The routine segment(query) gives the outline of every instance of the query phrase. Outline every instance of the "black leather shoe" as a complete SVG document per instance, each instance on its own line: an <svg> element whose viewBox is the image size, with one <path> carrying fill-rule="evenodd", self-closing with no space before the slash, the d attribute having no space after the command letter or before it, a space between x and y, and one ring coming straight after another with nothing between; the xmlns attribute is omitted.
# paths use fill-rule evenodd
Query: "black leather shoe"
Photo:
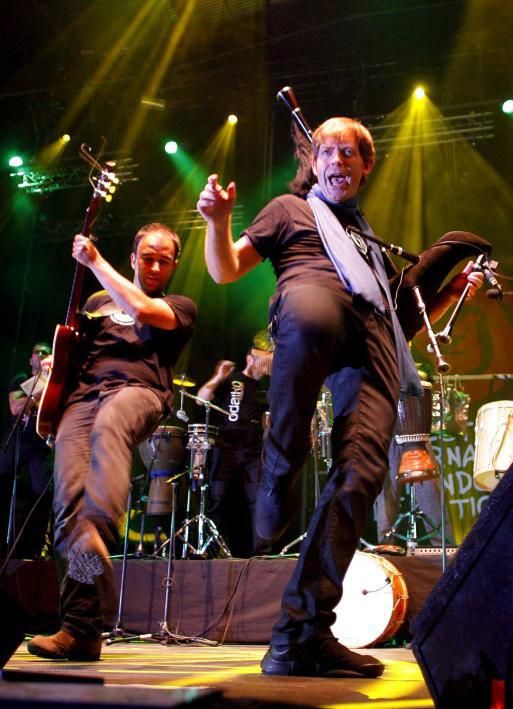
<svg viewBox="0 0 513 709"><path fill-rule="evenodd" d="M380 677L385 668L379 660L369 655L362 655L353 651L337 642L335 638L328 638L320 641L303 646L296 646L282 652L278 651L271 645L261 662L262 673L270 675L306 676L313 676L337 678L356 678L360 677L373 678Z"/></svg>
<svg viewBox="0 0 513 709"><path fill-rule="evenodd" d="M66 659L72 660L95 661L100 659L102 641L101 638L91 637L79 637L73 635L63 629L50 636L37 635L27 644L27 648L30 653L44 658L61 660Z"/></svg>

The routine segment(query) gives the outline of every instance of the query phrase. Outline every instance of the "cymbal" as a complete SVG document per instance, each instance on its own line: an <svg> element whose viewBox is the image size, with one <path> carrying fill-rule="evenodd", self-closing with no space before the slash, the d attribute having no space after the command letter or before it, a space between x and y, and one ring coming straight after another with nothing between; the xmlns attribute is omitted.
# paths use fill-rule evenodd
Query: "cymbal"
<svg viewBox="0 0 513 709"><path fill-rule="evenodd" d="M256 333L253 338L253 343L256 348L266 351L272 350L272 344L269 337L268 329L264 328Z"/></svg>
<svg viewBox="0 0 513 709"><path fill-rule="evenodd" d="M196 381L190 378L185 374L181 374L180 376L173 379L173 383L178 386L183 387L192 387L196 386Z"/></svg>

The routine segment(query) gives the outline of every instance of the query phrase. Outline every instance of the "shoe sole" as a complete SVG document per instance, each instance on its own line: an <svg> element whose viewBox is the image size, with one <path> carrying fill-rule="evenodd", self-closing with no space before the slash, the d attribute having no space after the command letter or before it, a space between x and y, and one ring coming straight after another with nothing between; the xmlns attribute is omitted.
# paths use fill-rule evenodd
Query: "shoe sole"
<svg viewBox="0 0 513 709"><path fill-rule="evenodd" d="M267 675L290 676L325 677L326 678L344 678L363 679L378 678L383 674L385 667L381 665L372 665L362 666L361 670L346 668L336 668L322 671L314 666L308 667L292 661L279 663L271 660L272 664L268 664L268 660L261 663L261 667L262 673Z"/></svg>

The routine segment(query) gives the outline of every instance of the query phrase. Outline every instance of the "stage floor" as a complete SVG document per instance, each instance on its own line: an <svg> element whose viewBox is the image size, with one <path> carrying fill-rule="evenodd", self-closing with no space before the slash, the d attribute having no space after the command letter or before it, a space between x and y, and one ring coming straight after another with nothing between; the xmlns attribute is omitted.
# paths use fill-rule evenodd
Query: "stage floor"
<svg viewBox="0 0 513 709"><path fill-rule="evenodd" d="M41 659L28 654L24 642L6 665L6 669L42 673L47 681L59 674L70 680L86 676L102 677L105 685L39 683L4 680L0 682L0 706L15 709L18 701L29 700L24 706L38 706L35 700L58 708L63 701L67 706L144 706L148 707L193 706L218 708L227 707L272 707L284 703L294 706L331 708L371 706L380 709L424 709L434 706L414 657L408 649L373 649L369 651L385 663L386 670L380 679L339 679L268 677L260 673L259 662L266 649L263 645L226 644L217 646L178 645L136 641L129 643L125 642L104 647L101 661L90 663L61 662Z"/></svg>

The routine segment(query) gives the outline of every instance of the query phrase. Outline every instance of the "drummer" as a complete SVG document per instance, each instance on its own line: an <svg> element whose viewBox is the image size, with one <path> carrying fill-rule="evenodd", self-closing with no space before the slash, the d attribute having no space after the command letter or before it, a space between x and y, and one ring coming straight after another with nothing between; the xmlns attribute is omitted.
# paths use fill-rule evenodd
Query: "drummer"
<svg viewBox="0 0 513 709"><path fill-rule="evenodd" d="M211 401L215 395L217 404L228 413L219 417L219 439L213 453L211 472L209 506L209 516L214 522L228 545L233 556L244 557L266 553L268 546L258 537L253 523L256 492L260 474L260 459L263 440L261 422L264 402L259 384L265 373L265 359L258 357L255 350L251 350L246 354L244 370L237 371L235 361L221 360L216 364L213 375L198 391L199 398Z"/></svg>

